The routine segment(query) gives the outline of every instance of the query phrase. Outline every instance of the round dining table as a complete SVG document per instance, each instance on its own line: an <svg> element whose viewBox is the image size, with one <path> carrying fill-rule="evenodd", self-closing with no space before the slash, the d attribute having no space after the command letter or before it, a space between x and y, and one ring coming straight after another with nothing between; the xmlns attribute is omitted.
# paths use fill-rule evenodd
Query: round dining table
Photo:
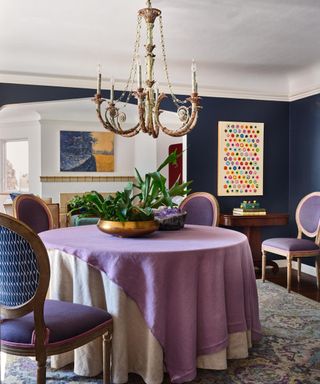
<svg viewBox="0 0 320 384"><path fill-rule="evenodd" d="M216 227L185 225L184 229L175 231L157 231L142 238L120 238L103 233L94 225L49 230L39 234L48 251L51 264L51 279L49 296L55 299L68 300L105 308L112 314L114 322L112 375L114 384L127 382L129 372L139 373L147 384L158 384L162 382L163 372L167 371L171 381L178 384L196 378L196 368L226 369L228 358L243 358L248 356L251 341L258 341L261 336L256 283L251 251L246 237L237 231ZM100 346L94 345L95 350L82 351L75 362L77 373L90 376L99 373L102 367Z"/></svg>

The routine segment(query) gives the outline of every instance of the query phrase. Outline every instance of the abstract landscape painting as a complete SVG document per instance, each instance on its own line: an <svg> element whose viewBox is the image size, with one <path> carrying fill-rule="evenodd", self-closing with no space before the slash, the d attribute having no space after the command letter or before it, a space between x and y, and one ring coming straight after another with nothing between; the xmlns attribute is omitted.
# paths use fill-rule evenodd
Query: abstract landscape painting
<svg viewBox="0 0 320 384"><path fill-rule="evenodd" d="M110 172L114 171L114 134L110 132L95 132L73 131L60 131L60 171L77 172Z"/></svg>

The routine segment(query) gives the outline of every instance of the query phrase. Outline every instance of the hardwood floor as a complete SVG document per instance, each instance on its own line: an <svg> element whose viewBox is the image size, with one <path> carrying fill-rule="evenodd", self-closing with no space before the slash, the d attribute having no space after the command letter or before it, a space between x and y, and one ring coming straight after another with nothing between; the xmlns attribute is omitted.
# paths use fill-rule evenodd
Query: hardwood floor
<svg viewBox="0 0 320 384"><path fill-rule="evenodd" d="M316 277L303 273L301 275L301 281L298 285L296 270L292 270L292 291L314 300L320 302L320 290L317 289L316 281ZM274 274L271 269L267 269L266 274L266 280L270 281L286 288L287 286L287 275L286 277L287 272L286 268L280 268L278 272ZM261 274L257 273L256 276L257 278L261 278Z"/></svg>

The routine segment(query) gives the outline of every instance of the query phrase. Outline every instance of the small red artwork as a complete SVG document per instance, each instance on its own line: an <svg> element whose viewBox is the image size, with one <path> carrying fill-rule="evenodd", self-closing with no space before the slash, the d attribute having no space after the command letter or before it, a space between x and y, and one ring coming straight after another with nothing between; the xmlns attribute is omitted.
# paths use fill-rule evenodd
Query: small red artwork
<svg viewBox="0 0 320 384"><path fill-rule="evenodd" d="M177 143L179 144L173 144L169 146L169 154L170 154L176 150L177 150L177 154L181 154L177 161L177 165L169 164L169 188L171 188L177 180L181 183L182 183L183 160L183 152L182 143Z"/></svg>

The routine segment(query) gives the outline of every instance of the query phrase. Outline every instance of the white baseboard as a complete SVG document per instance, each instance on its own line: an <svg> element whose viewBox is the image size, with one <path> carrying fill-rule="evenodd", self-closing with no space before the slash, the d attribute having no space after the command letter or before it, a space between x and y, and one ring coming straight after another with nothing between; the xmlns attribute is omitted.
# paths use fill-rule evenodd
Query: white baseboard
<svg viewBox="0 0 320 384"><path fill-rule="evenodd" d="M301 263L301 272L308 274L315 277L316 275L316 268L305 264ZM274 260L272 261L276 262L280 269L287 266L287 262L286 259L282 259L284 260ZM297 264L299 264L295 261L293 261L292 264L292 268L296 270L297 270Z"/></svg>

